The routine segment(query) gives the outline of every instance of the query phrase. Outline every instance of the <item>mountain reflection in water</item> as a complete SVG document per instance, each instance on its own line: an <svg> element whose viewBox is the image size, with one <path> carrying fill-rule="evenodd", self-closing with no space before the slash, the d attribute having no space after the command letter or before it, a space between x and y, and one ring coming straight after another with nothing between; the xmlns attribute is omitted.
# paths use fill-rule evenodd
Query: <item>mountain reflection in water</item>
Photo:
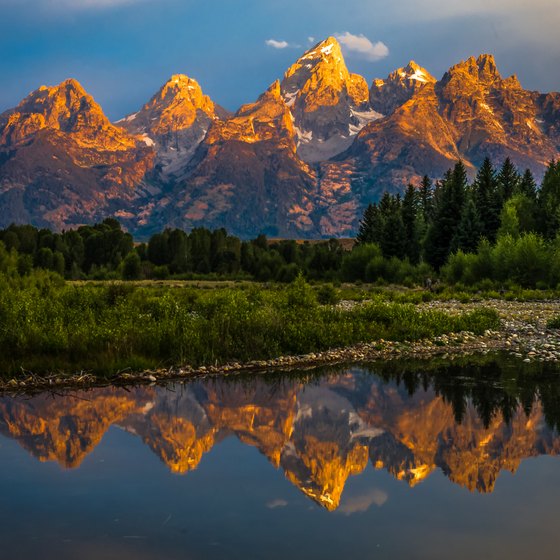
<svg viewBox="0 0 560 560"><path fill-rule="evenodd" d="M439 468L452 482L472 491L491 493L502 470L515 473L522 461L530 457L560 454L560 438L557 431L560 405L560 384L552 375L530 374L492 364L475 367L443 367L426 373L404 365L397 371L376 366L375 373L360 369L313 375L276 375L248 378L207 379L166 387L106 388L61 395L46 394L30 397L0 398L0 433L14 440L39 461L55 461L65 468L76 469L96 447L112 425L136 435L173 473L182 474L203 467L202 458L229 435L259 450L275 468L282 469L287 479L307 496L330 511L338 509L347 479L369 468L385 471L414 487ZM384 499L382 494L369 497L374 501Z"/></svg>

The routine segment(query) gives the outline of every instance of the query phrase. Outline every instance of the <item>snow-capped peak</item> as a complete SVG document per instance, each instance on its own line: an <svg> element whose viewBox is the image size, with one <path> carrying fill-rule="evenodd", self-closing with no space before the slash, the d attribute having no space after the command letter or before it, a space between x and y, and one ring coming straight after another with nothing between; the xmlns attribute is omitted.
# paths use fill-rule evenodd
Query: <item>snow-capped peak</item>
<svg viewBox="0 0 560 560"><path fill-rule="evenodd" d="M334 56L341 59L342 58L340 45L336 38L330 37L325 40L317 44L306 52L299 60L299 61L319 59L327 57Z"/></svg>
<svg viewBox="0 0 560 560"><path fill-rule="evenodd" d="M421 67L413 61L410 61L407 67L401 68L397 71L399 76L404 79L413 80L423 83L431 83L436 81L434 77L429 74L425 69Z"/></svg>

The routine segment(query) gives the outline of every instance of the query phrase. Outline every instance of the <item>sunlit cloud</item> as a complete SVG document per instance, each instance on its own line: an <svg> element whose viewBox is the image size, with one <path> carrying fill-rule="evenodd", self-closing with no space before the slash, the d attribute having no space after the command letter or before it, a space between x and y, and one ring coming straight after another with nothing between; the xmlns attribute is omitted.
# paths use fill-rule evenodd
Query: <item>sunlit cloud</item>
<svg viewBox="0 0 560 560"><path fill-rule="evenodd" d="M389 56L389 48L383 42L379 41L374 43L363 34L355 35L349 32L334 34L345 52L354 54L369 61L377 61Z"/></svg>
<svg viewBox="0 0 560 560"><path fill-rule="evenodd" d="M284 49L289 47L290 45L289 43L283 40L278 41L278 40L273 39L269 39L265 41L265 44L270 47L277 49Z"/></svg>

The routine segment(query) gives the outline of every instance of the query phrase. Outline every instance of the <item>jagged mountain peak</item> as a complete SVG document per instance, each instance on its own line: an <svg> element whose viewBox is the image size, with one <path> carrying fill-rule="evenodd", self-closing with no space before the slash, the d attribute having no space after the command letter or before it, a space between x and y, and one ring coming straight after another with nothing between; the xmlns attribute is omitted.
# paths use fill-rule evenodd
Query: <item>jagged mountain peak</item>
<svg viewBox="0 0 560 560"><path fill-rule="evenodd" d="M215 106L211 99L203 93L202 89L197 81L183 74L176 74L169 79L140 111L126 117L117 122L132 132L139 133L145 132L159 135L178 130L189 128L197 118L199 110L211 118L215 118Z"/></svg>
<svg viewBox="0 0 560 560"><path fill-rule="evenodd" d="M243 106L231 117L222 121L216 121L209 131L204 141L208 145L230 140L238 140L250 144L270 140L279 141L281 145L295 149L294 138L295 134L292 119L292 115L281 94L280 82L277 80L271 84L267 90L254 102Z"/></svg>
<svg viewBox="0 0 560 560"><path fill-rule="evenodd" d="M33 223L60 229L82 223L91 223L110 216L126 217L134 215L128 210L145 187L144 178L154 163L154 151L137 137L112 124L95 101L76 80L67 80L55 86L43 86L30 94L15 108L0 116L0 180L6 187L2 201L2 217L10 222Z"/></svg>
<svg viewBox="0 0 560 560"><path fill-rule="evenodd" d="M205 96L200 85L195 79L183 74L174 74L160 89L156 95L151 99L157 98L169 101L173 99L180 99L191 102L195 106L209 106L213 104L209 97Z"/></svg>
<svg viewBox="0 0 560 560"><path fill-rule="evenodd" d="M373 81L370 91L370 102L373 109L385 115L391 114L399 107L408 101L417 91L421 89L427 84L435 84L437 80L424 68L417 64L415 61L411 60L406 66L399 68L391 73L386 79L377 79Z"/></svg>
<svg viewBox="0 0 560 560"><path fill-rule="evenodd" d="M275 113L289 113L288 108L282 95L280 81L276 79L267 89L255 102L243 105L236 113L233 118L245 117L250 115L257 116L263 116L266 114L270 114L271 111Z"/></svg>
<svg viewBox="0 0 560 560"><path fill-rule="evenodd" d="M283 95L289 105L294 105L303 92L307 98L312 91L321 92L327 88L334 93L339 92L350 77L339 43L333 36L314 46L303 54L285 73L281 86ZM322 103L328 100L322 98ZM336 97L332 95L330 101Z"/></svg>
<svg viewBox="0 0 560 560"><path fill-rule="evenodd" d="M70 135L73 141L81 147L101 147L110 151L126 150L135 146L136 140L119 128L112 125L101 108L76 79L68 79L55 86L42 86L28 95L19 105L0 116L0 144L16 144L32 137L40 131L46 129Z"/></svg>
<svg viewBox="0 0 560 560"><path fill-rule="evenodd" d="M318 43L308 50L300 57L299 61L307 60L324 59L322 60L334 59L339 61L343 59L341 47L339 41L334 37L331 36Z"/></svg>
<svg viewBox="0 0 560 560"><path fill-rule="evenodd" d="M86 95L86 91L82 85L79 81L73 78L68 78L57 85L53 86L49 86L43 85L37 90L31 94L41 92L46 92L51 95L55 95L62 92L74 92L79 95Z"/></svg>
<svg viewBox="0 0 560 560"><path fill-rule="evenodd" d="M49 117L52 123L56 120L67 118L71 115L80 111L90 110L102 113L101 109L87 93L81 84L76 79L68 79L55 86L47 86L43 85L32 92L20 102L20 104L9 112L28 113L34 113L41 114L45 117Z"/></svg>
<svg viewBox="0 0 560 560"><path fill-rule="evenodd" d="M196 80L183 74L174 74L139 111L120 120L118 124L130 132L141 136L146 144L155 145L158 151L158 162L164 176L181 174L196 149L204 137L212 121L225 113L220 107L214 104L210 97L204 94L202 88Z"/></svg>
<svg viewBox="0 0 560 560"><path fill-rule="evenodd" d="M269 98L278 101L283 101L281 89L281 84L280 80L275 80L269 87L261 96L258 100L264 100Z"/></svg>
<svg viewBox="0 0 560 560"><path fill-rule="evenodd" d="M184 74L173 74L164 86L178 86L176 87L194 85L192 86L200 87L196 80Z"/></svg>
<svg viewBox="0 0 560 560"><path fill-rule="evenodd" d="M386 79L375 79L373 84L382 87L390 83L397 83L410 82L410 85L418 87L419 86L426 83L435 83L437 80L423 67L419 65L412 59L407 65L399 68L390 73Z"/></svg>
<svg viewBox="0 0 560 560"><path fill-rule="evenodd" d="M415 61L411 60L406 66L396 71L401 79L414 80L421 83L436 83L436 78L431 75L427 70L416 63Z"/></svg>
<svg viewBox="0 0 560 560"><path fill-rule="evenodd" d="M298 137L298 152L303 161L314 162L329 159L347 148L355 135L366 123L380 116L372 111L369 105L369 93L367 83L363 77L349 72L344 59L339 42L334 37L330 37L318 43L302 55L286 72L281 84L281 92L286 104L291 108Z"/></svg>
<svg viewBox="0 0 560 560"><path fill-rule="evenodd" d="M444 77L442 81L447 82L454 78L467 79L482 83L489 84L503 79L498 69L494 56L490 54L482 54L477 57L472 56L465 60L451 67Z"/></svg>
<svg viewBox="0 0 560 560"><path fill-rule="evenodd" d="M477 59L477 63L479 70L479 74L486 76L495 76L500 77L500 76L494 56L490 54L481 54Z"/></svg>

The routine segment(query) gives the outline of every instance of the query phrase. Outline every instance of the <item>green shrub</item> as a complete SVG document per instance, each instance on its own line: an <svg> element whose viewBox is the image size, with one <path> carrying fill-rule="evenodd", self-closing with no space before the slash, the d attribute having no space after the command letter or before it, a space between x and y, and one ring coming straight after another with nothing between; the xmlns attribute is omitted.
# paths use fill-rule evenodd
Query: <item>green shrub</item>
<svg viewBox="0 0 560 560"><path fill-rule="evenodd" d="M338 290L331 284L322 284L317 291L317 299L320 304L325 305L336 305L340 300L340 294Z"/></svg>
<svg viewBox="0 0 560 560"><path fill-rule="evenodd" d="M320 351L379 339L410 340L464 330L480 332L497 325L497 315L487 310L456 317L439 312L421 312L410 304L384 302L382 294L367 292L368 301L348 311L331 305L337 299L338 291L332 285L322 285L316 290L299 275L291 285L265 289L252 285L246 288L200 289L180 289L160 286L142 287L124 282L79 285L65 283L61 277L49 271L36 271L25 277L0 275L0 353L5 371L34 362L45 368L109 370L113 367L137 364L209 364L270 358L285 355ZM367 293L354 289L355 297L363 298ZM417 291L406 296L417 302L419 295Z"/></svg>

